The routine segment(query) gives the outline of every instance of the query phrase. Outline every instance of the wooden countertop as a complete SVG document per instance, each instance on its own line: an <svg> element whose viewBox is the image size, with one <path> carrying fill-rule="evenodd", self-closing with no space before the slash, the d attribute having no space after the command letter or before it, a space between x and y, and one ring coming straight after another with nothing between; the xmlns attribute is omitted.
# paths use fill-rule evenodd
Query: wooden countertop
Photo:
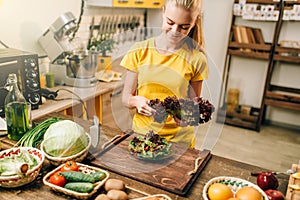
<svg viewBox="0 0 300 200"><path fill-rule="evenodd" d="M214 177L221 176L229 176L241 178L256 184L256 177L250 175L250 173L254 171L266 171L268 170L259 167L213 155L204 169L197 178L191 189L188 192L186 196L180 196L148 185L113 172L109 172L111 177L121 179L130 187L144 192L150 194L165 194L171 197L172 199L181 200L189 199L194 200L202 199L202 191L204 186L207 181ZM0 199L5 200L12 200L10 199L18 200L41 199L45 200L49 199L72 199L57 192L54 192L42 183L42 179L45 174L54 168L54 167L45 162L42 170L37 179L30 184L19 188L13 189L0 188ZM121 134L121 131L117 129L105 126L101 126L101 137L108 139L118 134ZM279 190L285 194L287 187L289 177L286 175L277 175L279 182ZM88 131L92 123L81 119L76 119L76 122L82 125ZM0 138L3 142L3 148L8 148L12 145L7 138L2 136ZM132 190L128 189L129 195L132 199L133 198L143 195L141 193L137 193ZM39 119L39 120L43 120L51 116L58 116L55 114L51 114ZM66 118L71 118L71 116L62 116Z"/></svg>
<svg viewBox="0 0 300 200"><path fill-rule="evenodd" d="M79 98L75 95L78 95L83 101L87 100L92 99L96 97L119 88L123 86L121 81L108 82L108 83L99 81L96 86L92 87L84 88L79 88L67 86L57 86L48 90L53 91L58 91L58 95L55 100L46 100L46 102L39 106L39 108L35 110L32 110L32 119L34 120L39 118L49 113L57 112L62 111L75 105L80 103L77 99Z"/></svg>
<svg viewBox="0 0 300 200"><path fill-rule="evenodd" d="M32 119L34 120L39 118L49 113L57 112L62 111L75 105L81 103L77 99L78 99L77 95L84 101L89 100L106 93L111 92L122 87L123 85L122 81L118 81L106 82L98 81L97 85L93 87L83 88L74 87L68 86L57 86L53 88L47 88L51 91L58 91L58 95L55 100L46 100L46 102L39 106L39 108L35 110L32 110ZM126 71L126 69L120 66L121 58L117 58L119 59L114 60L112 64L112 70L119 73L124 74ZM72 94L71 92L75 93L76 95ZM64 98L66 100L60 100Z"/></svg>

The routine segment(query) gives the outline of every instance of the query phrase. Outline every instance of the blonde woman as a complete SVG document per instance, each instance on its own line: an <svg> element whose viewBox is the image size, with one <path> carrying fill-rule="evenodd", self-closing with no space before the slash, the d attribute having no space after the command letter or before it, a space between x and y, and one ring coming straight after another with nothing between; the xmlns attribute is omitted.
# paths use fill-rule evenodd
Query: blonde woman
<svg viewBox="0 0 300 200"><path fill-rule="evenodd" d="M194 127L188 126L183 127L178 125L180 122L171 116L167 118L166 123L160 123L154 122L152 116L155 111L149 106L149 100L157 98L163 100L169 96L174 96L181 98L200 96L203 80L208 78L207 60L203 50L204 44L202 32L201 9L201 0L166 0L162 12L163 21L161 34L155 37L136 43L121 61L121 65L127 69L124 88L122 98L123 104L129 108L133 108L137 111L133 119L133 130L141 134L146 134L151 130L170 141L182 144L193 148L195 144L195 140Z"/></svg>

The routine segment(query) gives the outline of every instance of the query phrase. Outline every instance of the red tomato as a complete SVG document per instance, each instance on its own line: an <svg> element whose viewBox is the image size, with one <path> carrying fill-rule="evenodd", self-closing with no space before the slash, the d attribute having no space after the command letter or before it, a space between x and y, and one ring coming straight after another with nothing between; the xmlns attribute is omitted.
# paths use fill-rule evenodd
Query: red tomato
<svg viewBox="0 0 300 200"><path fill-rule="evenodd" d="M58 186L64 187L64 185L65 185L67 181L65 177L60 174L60 171L59 171L55 173L51 176L50 177L49 182Z"/></svg>
<svg viewBox="0 0 300 200"><path fill-rule="evenodd" d="M62 166L61 170L62 172L67 171L79 171L79 168L76 162L74 161L68 161Z"/></svg>

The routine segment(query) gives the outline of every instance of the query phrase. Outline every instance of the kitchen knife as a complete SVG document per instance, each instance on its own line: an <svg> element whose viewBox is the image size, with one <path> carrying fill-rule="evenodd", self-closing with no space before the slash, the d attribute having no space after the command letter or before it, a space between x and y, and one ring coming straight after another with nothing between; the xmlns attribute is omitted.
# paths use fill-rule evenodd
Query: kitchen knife
<svg viewBox="0 0 300 200"><path fill-rule="evenodd" d="M89 35L88 46L90 46L94 40L93 31L94 33L94 17L93 15L90 27L90 31Z"/></svg>
<svg viewBox="0 0 300 200"><path fill-rule="evenodd" d="M91 141L93 147L96 148L99 142L100 135L100 131L99 120L97 116L94 116L94 124L90 127L90 131Z"/></svg>
<svg viewBox="0 0 300 200"><path fill-rule="evenodd" d="M109 141L103 145L103 149L102 149L99 151L88 156L87 159L88 160L91 162L92 161L114 147L115 146L127 138L134 133L134 131L130 129L126 131L121 133L121 134L114 137Z"/></svg>

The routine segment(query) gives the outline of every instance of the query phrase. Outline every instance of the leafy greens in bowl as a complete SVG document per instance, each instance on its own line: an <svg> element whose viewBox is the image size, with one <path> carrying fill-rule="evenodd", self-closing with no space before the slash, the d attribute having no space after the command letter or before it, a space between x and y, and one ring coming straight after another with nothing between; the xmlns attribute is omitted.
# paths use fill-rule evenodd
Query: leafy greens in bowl
<svg viewBox="0 0 300 200"><path fill-rule="evenodd" d="M36 179L42 167L45 158L43 153L39 149L31 147L15 147L17 148L12 148L4 150L0 152L0 187L12 188L21 186L29 183Z"/></svg>
<svg viewBox="0 0 300 200"><path fill-rule="evenodd" d="M129 143L129 144L128 148L131 154L132 154L139 159L146 160L160 160L165 159L170 157L172 153L171 143L169 143L166 139L161 137L157 134L156 135L153 131L149 131L145 136L135 136Z"/></svg>
<svg viewBox="0 0 300 200"><path fill-rule="evenodd" d="M43 142L41 144L41 150L45 153L45 157L54 165L58 165L69 160L74 160L78 162L82 161L87 154L90 146L91 146L91 138L80 125L72 121L68 120L63 120L50 125L45 134Z"/></svg>

